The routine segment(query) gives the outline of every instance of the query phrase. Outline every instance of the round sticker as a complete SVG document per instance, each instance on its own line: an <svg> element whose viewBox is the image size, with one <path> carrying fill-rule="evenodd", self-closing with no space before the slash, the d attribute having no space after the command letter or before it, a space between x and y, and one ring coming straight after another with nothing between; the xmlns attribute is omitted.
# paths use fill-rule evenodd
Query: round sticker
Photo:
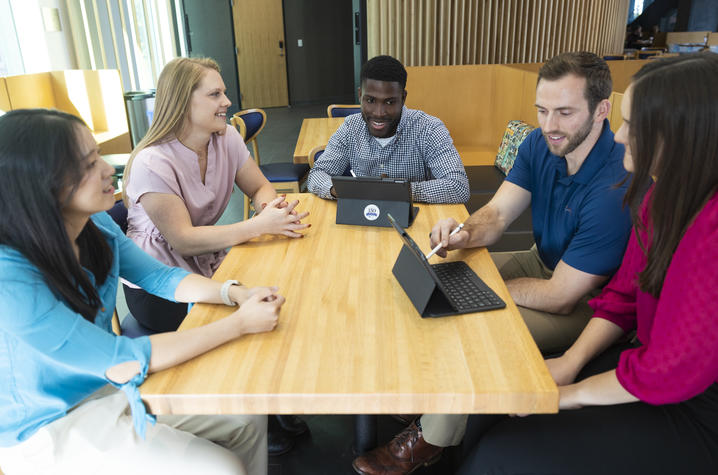
<svg viewBox="0 0 718 475"><path fill-rule="evenodd" d="M367 220L372 221L378 219L380 215L380 211L379 207L373 204L368 204L364 209L364 216Z"/></svg>

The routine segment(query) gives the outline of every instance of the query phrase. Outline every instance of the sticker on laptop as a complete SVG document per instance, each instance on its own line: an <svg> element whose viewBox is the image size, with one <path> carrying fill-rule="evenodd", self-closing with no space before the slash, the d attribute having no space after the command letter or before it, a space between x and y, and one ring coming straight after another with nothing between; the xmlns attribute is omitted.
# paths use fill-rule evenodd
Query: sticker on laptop
<svg viewBox="0 0 718 475"><path fill-rule="evenodd" d="M373 221L379 218L380 214L380 210L378 206L374 204L368 204L364 209L363 213L365 218L370 221Z"/></svg>

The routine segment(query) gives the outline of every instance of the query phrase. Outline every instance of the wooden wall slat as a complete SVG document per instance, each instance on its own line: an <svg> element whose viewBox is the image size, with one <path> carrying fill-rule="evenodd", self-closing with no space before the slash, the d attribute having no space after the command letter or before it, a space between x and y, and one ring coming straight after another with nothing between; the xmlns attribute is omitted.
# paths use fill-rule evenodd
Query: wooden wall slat
<svg viewBox="0 0 718 475"><path fill-rule="evenodd" d="M601 55L621 53L629 4L629 0L367 0L368 48L369 58L381 54L392 54L407 65L433 65L541 62L563 51L589 50Z"/></svg>

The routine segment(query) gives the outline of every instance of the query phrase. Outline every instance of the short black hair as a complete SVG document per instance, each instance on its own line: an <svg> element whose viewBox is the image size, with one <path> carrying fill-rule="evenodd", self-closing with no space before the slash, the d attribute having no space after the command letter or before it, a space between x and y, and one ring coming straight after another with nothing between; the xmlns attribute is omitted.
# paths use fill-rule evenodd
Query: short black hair
<svg viewBox="0 0 718 475"><path fill-rule="evenodd" d="M599 102L610 97L612 90L612 82L610 70L606 62L594 53L583 51L578 52L568 52L562 53L548 60L539 70L537 84L543 79L550 81L558 80L570 74L586 79L584 95L588 103L590 113L593 114Z"/></svg>
<svg viewBox="0 0 718 475"><path fill-rule="evenodd" d="M407 72L401 62L391 56L385 55L373 57L362 66L360 76L360 83L364 84L365 80L370 79L391 82L398 82L404 90L406 86Z"/></svg>

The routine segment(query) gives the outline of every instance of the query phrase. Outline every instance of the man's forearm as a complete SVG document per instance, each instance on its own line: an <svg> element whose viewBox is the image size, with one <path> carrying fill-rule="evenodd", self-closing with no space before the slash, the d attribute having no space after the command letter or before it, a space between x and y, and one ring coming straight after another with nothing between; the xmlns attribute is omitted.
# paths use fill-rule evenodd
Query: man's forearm
<svg viewBox="0 0 718 475"><path fill-rule="evenodd" d="M441 178L423 181L411 182L411 188L414 201L430 203L446 204L449 203L464 203L469 199L470 195L468 184L460 180L455 180L448 178Z"/></svg>
<svg viewBox="0 0 718 475"><path fill-rule="evenodd" d="M568 314L573 308L576 303L567 303L561 298L561 294L554 289L551 281L547 279L523 277L506 281L506 284L511 296L516 304L528 308L541 311L560 314Z"/></svg>
<svg viewBox="0 0 718 475"><path fill-rule="evenodd" d="M315 169L311 169L307 181L307 185L308 191L326 199L332 199L330 192L332 185L331 176L323 170Z"/></svg>
<svg viewBox="0 0 718 475"><path fill-rule="evenodd" d="M498 241L505 229L505 224L496 211L489 205L485 205L467 219L464 228L469 234L469 239L466 247L482 247L491 245Z"/></svg>

